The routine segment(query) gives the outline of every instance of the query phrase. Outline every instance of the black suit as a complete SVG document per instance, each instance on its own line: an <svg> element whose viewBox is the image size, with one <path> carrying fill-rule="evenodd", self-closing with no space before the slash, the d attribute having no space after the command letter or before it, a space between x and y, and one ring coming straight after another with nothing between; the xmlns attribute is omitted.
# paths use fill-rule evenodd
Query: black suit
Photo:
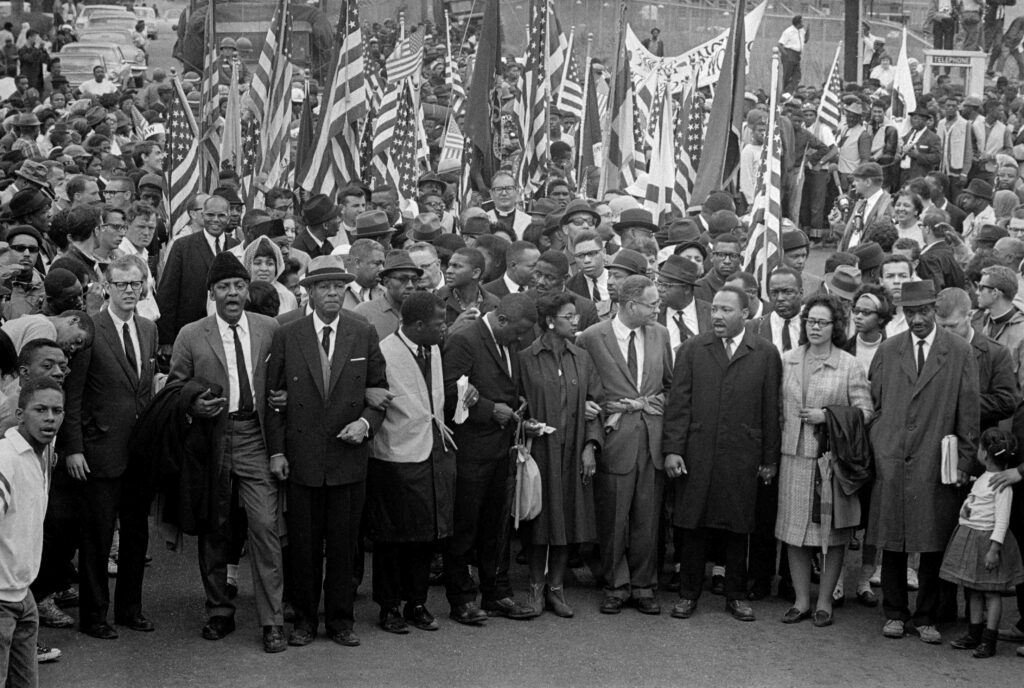
<svg viewBox="0 0 1024 688"><path fill-rule="evenodd" d="M330 634L352 629L354 597L353 566L365 494L369 441L353 446L336 437L348 424L365 418L372 434L382 424L384 414L366 406L364 393L368 387L388 388L385 365L375 328L343 311L334 322L334 348L326 390L321 359L321 333L315 332L312 314L282 326L274 334L267 374L267 390L286 390L290 401L285 412L266 414L269 455L284 454L289 463L288 513L290 570L294 572L296 627L316 634L321 590L325 593L325 624ZM323 558L326 540L327 580L323 579Z"/></svg>
<svg viewBox="0 0 1024 688"><path fill-rule="evenodd" d="M172 345L181 329L186 325L206 317L208 296L207 277L214 255L203 230L173 242L158 288L156 296L161 315L158 324L160 345ZM236 246L239 241L222 234L224 251Z"/></svg>
<svg viewBox="0 0 1024 688"><path fill-rule="evenodd" d="M499 299L511 293L504 280L504 274L497 279L482 285L487 292L499 298ZM524 294L528 287L529 285L524 286Z"/></svg>
<svg viewBox="0 0 1024 688"><path fill-rule="evenodd" d="M114 618L121 619L141 614L142 586L148 538L147 516L152 497L144 486L148 468L131 462L128 443L135 421L151 399L157 343L157 327L152 321L135 316L132 337L138 344L137 369L130 366L119 332L120 327L106 309L94 317L96 333L93 344L78 355L67 381L66 454L83 453L90 470L87 480L79 483L81 538L79 561L80 599L80 623L83 628L106 622L109 603L107 563L116 522L120 517L120 538Z"/></svg>
<svg viewBox="0 0 1024 688"><path fill-rule="evenodd" d="M492 418L495 403L502 403L514 409L519 407L519 360L514 351L507 351L512 373L511 377L486 322L482 318L449 334L444 350L445 416L452 428L457 448L457 473L453 534L449 541L445 557L447 596L452 606L475 601L478 588L469 573L470 552L476 549L481 591L485 603L509 597L512 593L508 578L510 510L514 484L514 464L509 455L515 429L514 422L502 427ZM469 416L462 425L451 422L457 400L457 381L464 374L479 393L479 401L469 409Z"/></svg>
<svg viewBox="0 0 1024 688"><path fill-rule="evenodd" d="M324 256L331 255L334 248L331 241L325 239L319 247L307 228L298 233L293 242L292 246L306 253L311 257Z"/></svg>
<svg viewBox="0 0 1024 688"><path fill-rule="evenodd" d="M705 301L698 299L694 299L696 310L698 325L698 332L692 332L686 331L680 333L680 344L690 337L703 333L711 328L711 304ZM667 306L663 303L659 312L657 323L669 327L666 321L667 315Z"/></svg>
<svg viewBox="0 0 1024 688"><path fill-rule="evenodd" d="M944 240L928 247L920 253L916 274L922 280L932 280L935 285L936 292L948 287L965 288L966 282L966 277L954 255L952 249Z"/></svg>
<svg viewBox="0 0 1024 688"><path fill-rule="evenodd" d="M947 201L945 207L941 209L946 212L950 219L949 223L961 236L963 232L963 224L967 216L967 213L951 202Z"/></svg>

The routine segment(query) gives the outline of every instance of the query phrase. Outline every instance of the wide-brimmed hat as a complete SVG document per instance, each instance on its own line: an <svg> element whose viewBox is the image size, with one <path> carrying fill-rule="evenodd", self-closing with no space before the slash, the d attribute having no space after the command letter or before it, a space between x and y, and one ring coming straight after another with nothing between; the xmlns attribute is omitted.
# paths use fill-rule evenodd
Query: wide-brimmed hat
<svg viewBox="0 0 1024 688"><path fill-rule="evenodd" d="M992 185L982 179L974 178L962 192L988 201L992 200L994 194Z"/></svg>
<svg viewBox="0 0 1024 688"><path fill-rule="evenodd" d="M698 265L689 259L676 255L670 255L658 270L657 274L659 278L668 282L686 285L695 285L702 275L702 271Z"/></svg>
<svg viewBox="0 0 1024 688"><path fill-rule="evenodd" d="M708 260L709 253L708 248L700 240L694 240L680 243L674 247L673 252L676 255L681 255L686 250L690 248L696 248L701 254L704 260Z"/></svg>
<svg viewBox="0 0 1024 688"><path fill-rule="evenodd" d="M309 198L304 204L301 216L304 224L308 226L314 226L323 224L338 217L340 210L330 197L324 194L317 194Z"/></svg>
<svg viewBox="0 0 1024 688"><path fill-rule="evenodd" d="M32 160L25 160L15 174L15 175L31 183L41 187L48 187L46 166L39 162Z"/></svg>
<svg viewBox="0 0 1024 688"><path fill-rule="evenodd" d="M914 307L934 304L936 301L936 294L934 282L931 280L904 282L901 287L901 294L899 304L904 307Z"/></svg>
<svg viewBox="0 0 1024 688"><path fill-rule="evenodd" d="M557 211L560 207L559 203L547 197L544 197L534 200L530 207L528 214L537 217L545 217L549 214Z"/></svg>
<svg viewBox="0 0 1024 688"><path fill-rule="evenodd" d="M50 197L40 190L33 188L19 190L11 199L8 205L8 214L11 219L20 219L51 205L51 201Z"/></svg>
<svg viewBox="0 0 1024 688"><path fill-rule="evenodd" d="M651 212L644 208L630 208L621 212L619 221L613 224L613 230L617 233L621 233L626 230L632 228L638 228L645 229L653 233L659 230L658 225L653 222L653 217Z"/></svg>
<svg viewBox="0 0 1024 688"><path fill-rule="evenodd" d="M984 224L978 231L975 239L976 243L980 245L984 244L990 247L995 244L998 240L1009 236L1008 230L995 224Z"/></svg>
<svg viewBox="0 0 1024 688"><path fill-rule="evenodd" d="M856 267L848 265L839 265L836 269L830 276L828 282L829 291L848 300L853 300L857 291L862 284L862 275L861 270Z"/></svg>
<svg viewBox="0 0 1024 688"><path fill-rule="evenodd" d="M395 231L388 221L387 214L381 210L371 210L360 213L357 217L355 225L356 227L353 237L357 239L362 238L373 238L388 235Z"/></svg>
<svg viewBox="0 0 1024 688"><path fill-rule="evenodd" d="M390 272L405 271L410 271L415 273L418 277L423 275L423 270L414 263L407 251L397 249L389 251L385 257L383 268L378 273L380 277L386 277Z"/></svg>
<svg viewBox="0 0 1024 688"><path fill-rule="evenodd" d="M36 114L29 112L31 113L20 113L14 116L10 124L15 127L39 127L41 124Z"/></svg>
<svg viewBox="0 0 1024 688"><path fill-rule="evenodd" d="M859 245L850 251L858 258L858 266L862 272L867 271L880 266L884 262L885 256L884 251L877 242L870 241Z"/></svg>
<svg viewBox="0 0 1024 688"><path fill-rule="evenodd" d="M568 203L561 217L561 224L567 224L570 217L575 214L587 214L593 219L595 226L600 224L602 218L590 205L585 199L574 199Z"/></svg>
<svg viewBox="0 0 1024 688"><path fill-rule="evenodd" d="M138 185L139 189L148 186L160 189L162 193L166 191L166 185L163 176L155 174L145 174L139 180ZM241 202L237 194L234 190L227 187L221 187L213 195L219 196L224 198L231 204L240 204ZM236 202L233 198L238 200Z"/></svg>
<svg viewBox="0 0 1024 688"><path fill-rule="evenodd" d="M309 262L305 276L300 281L300 286L307 287L319 282L331 280L349 283L354 280L355 276L346 272L343 268L338 258L334 256L317 256Z"/></svg>
<svg viewBox="0 0 1024 688"><path fill-rule="evenodd" d="M645 256L636 251L629 249L621 249L615 253L611 262L607 267L609 269L619 269L634 275L639 275L646 276L648 268L648 262Z"/></svg>
<svg viewBox="0 0 1024 688"><path fill-rule="evenodd" d="M846 105L844 108L845 112L863 116L865 112L864 108L861 102L855 101Z"/></svg>
<svg viewBox="0 0 1024 688"><path fill-rule="evenodd" d="M417 181L417 189L428 183L434 183L439 184L442 188L442 193L447 189L447 183L443 180L435 172L427 172L419 177Z"/></svg>
<svg viewBox="0 0 1024 688"><path fill-rule="evenodd" d="M655 238L658 243L659 247L675 246L681 243L695 241L699 239L701 232L698 226L694 220L690 218L680 218L672 222L661 229L655 234Z"/></svg>
<svg viewBox="0 0 1024 688"><path fill-rule="evenodd" d="M412 241L432 243L443 234L443 228L437 215L431 212L424 212L409 221L411 231L407 230L407 234Z"/></svg>

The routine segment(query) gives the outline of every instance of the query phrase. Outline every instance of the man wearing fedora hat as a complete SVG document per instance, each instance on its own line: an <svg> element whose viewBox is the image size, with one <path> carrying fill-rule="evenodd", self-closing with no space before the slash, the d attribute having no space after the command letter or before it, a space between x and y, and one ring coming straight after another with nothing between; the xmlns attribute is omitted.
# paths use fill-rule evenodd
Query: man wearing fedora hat
<svg viewBox="0 0 1024 688"><path fill-rule="evenodd" d="M962 237L966 243L985 225L998 223L995 212L991 204L994 193L990 183L979 178L971 180L960 196L960 204L968 216L964 219Z"/></svg>
<svg viewBox="0 0 1024 688"><path fill-rule="evenodd" d="M927 127L932 121L932 113L923 107L919 107L910 115L911 129L901 139L899 153L900 181L902 186L913 178L922 177L936 168L941 160L942 152L942 143L938 136Z"/></svg>
<svg viewBox="0 0 1024 688"><path fill-rule="evenodd" d="M850 251L859 244L871 240L871 227L876 223L892 221L893 207L891 196L883 190L883 170L877 163L869 162L858 166L851 174L852 186L858 199L844 229L839 245L839 251Z"/></svg>
<svg viewBox="0 0 1024 688"><path fill-rule="evenodd" d="M613 229L619 236L620 243L624 245L632 239L645 239L652 238L659 228L654 222L651 212L643 208L633 208L622 211L618 221L613 224Z"/></svg>
<svg viewBox="0 0 1024 688"><path fill-rule="evenodd" d="M292 245L312 257L330 255L334 248L332 241L339 233L340 225L339 220L340 210L326 194L316 194L307 199L303 205L301 218L306 228L299 232L295 238ZM343 235L340 243L347 243Z"/></svg>
<svg viewBox="0 0 1024 688"><path fill-rule="evenodd" d="M677 255L670 255L658 270L656 283L662 301L657 321L668 329L671 350L674 358L680 346L690 338L708 330L711 323L711 307L708 302L699 300L694 297L694 287L701 276L700 268L692 261Z"/></svg>
<svg viewBox="0 0 1024 688"><path fill-rule="evenodd" d="M887 620L882 631L886 637L902 638L908 630L916 633L924 643L941 643L941 636L935 627L940 599L939 571L944 549L957 523L960 498L957 485L943 484L939 479L947 436L955 437L959 486L966 482L966 472L974 461L980 418L979 374L970 343L936 325L934 284L930 281L903 283L900 298L910 330L882 342L872 362L869 375L876 417L869 433L877 474L872 490L868 528L869 540L882 550L883 609ZM907 554L920 553L916 610L911 615L907 591Z"/></svg>
<svg viewBox="0 0 1024 688"><path fill-rule="evenodd" d="M400 323L400 315L402 304L407 297L415 291L417 282L423 274L423 270L416 266L407 252L403 250L392 250L387 253L378 276L384 292L382 297L363 302L355 306L353 312L364 317L375 329L381 341L398 330Z"/></svg>
<svg viewBox="0 0 1024 688"><path fill-rule="evenodd" d="M318 609L323 591L327 634L338 645L357 646L360 640L353 630L355 587L352 583L364 499L370 436L380 427L384 413L367 405L366 389L389 387L376 331L372 326L342 309L344 287L354 279L330 257L318 257L312 261L301 284L308 289L314 313L281 326L274 335L267 371L267 391L287 391L289 405L279 413L269 413L267 436L271 470L280 480L288 479L288 522L296 620L288 643L299 647L314 640L320 623ZM326 576L324 580L323 557L327 555Z"/></svg>
<svg viewBox="0 0 1024 688"><path fill-rule="evenodd" d="M639 253L630 249L621 249L614 254L611 263L607 266L608 280L607 278L608 299L597 304L599 318L604 321L614 318L619 310L618 297L618 288L621 283L630 276L647 274L648 264L646 257Z"/></svg>
<svg viewBox="0 0 1024 688"><path fill-rule="evenodd" d="M353 242L363 239L374 239L385 251L391 247L391 238L395 233L395 229L391 226L387 214L382 210L371 210L362 212L356 217L354 230L349 235L349 239Z"/></svg>
<svg viewBox="0 0 1024 688"><path fill-rule="evenodd" d="M409 242L423 242L432 244L444 233L441 221L435 213L431 212L424 212L411 219L406 223L406 237Z"/></svg>
<svg viewBox="0 0 1024 688"><path fill-rule="evenodd" d="M38 189L52 198L53 192L47 180L47 169L43 164L34 160L25 160L15 173L15 181L0 192L0 204L8 204L17 192L25 190Z"/></svg>
<svg viewBox="0 0 1024 688"><path fill-rule="evenodd" d="M16 114L11 124L13 131L18 138L10 145L10 150L20 151L28 159L39 159L44 157L36 140L39 135L40 121L33 112Z"/></svg>
<svg viewBox="0 0 1024 688"><path fill-rule="evenodd" d="M865 111L863 105L857 100L844 107L845 121L841 126L837 137L839 153L838 161L829 167L838 170L844 191L849 188L852 175L860 165L870 162L871 152L871 133L863 123ZM881 175L879 175L879 186L881 183Z"/></svg>
<svg viewBox="0 0 1024 688"><path fill-rule="evenodd" d="M355 240L345 260L346 269L354 276L354 280L345 285L343 293L343 308L351 312L359 305L366 302L376 300L384 297L386 292L380 284L379 273L385 262L385 249L376 240L369 238Z"/></svg>

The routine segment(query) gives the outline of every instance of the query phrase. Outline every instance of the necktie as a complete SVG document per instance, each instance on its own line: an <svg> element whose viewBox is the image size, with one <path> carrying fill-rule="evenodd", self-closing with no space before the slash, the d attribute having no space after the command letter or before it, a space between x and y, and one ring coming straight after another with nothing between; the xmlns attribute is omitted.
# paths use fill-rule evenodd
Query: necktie
<svg viewBox="0 0 1024 688"><path fill-rule="evenodd" d="M330 359L330 340L332 329L330 326L325 326L322 332L322 336L321 345L326 356Z"/></svg>
<svg viewBox="0 0 1024 688"><path fill-rule="evenodd" d="M239 397L238 412L251 412L254 410L253 399L253 394L245 363L244 350L238 332L238 324L230 325L233 335L237 372L239 381Z"/></svg>
<svg viewBox="0 0 1024 688"><path fill-rule="evenodd" d="M523 293L525 292L525 288L523 285L519 285L518 288L518 293Z"/></svg>
<svg viewBox="0 0 1024 688"><path fill-rule="evenodd" d="M922 339L918 341L917 365L918 373L918 377L921 374L925 365L925 352L924 348L926 343L926 341Z"/></svg>
<svg viewBox="0 0 1024 688"><path fill-rule="evenodd" d="M122 332L126 358L132 371L137 375L139 374L138 365L134 350L133 342L130 329L128 323L123 323L122 328Z"/></svg>
<svg viewBox="0 0 1024 688"><path fill-rule="evenodd" d="M681 311L675 314L673 318L678 330L680 343L686 340L688 335L684 325L683 319Z"/></svg>
<svg viewBox="0 0 1024 688"><path fill-rule="evenodd" d="M510 361L507 348L505 346L499 345L498 348L502 358L503 364L507 373L508 373L511 378L511 370Z"/></svg>
<svg viewBox="0 0 1024 688"><path fill-rule="evenodd" d="M631 331L629 336L627 354L627 367L632 380L635 386L638 380L638 359L635 340L636 336L635 331Z"/></svg>
<svg viewBox="0 0 1024 688"><path fill-rule="evenodd" d="M725 348L727 359L731 360L733 353L733 340L730 338L724 340Z"/></svg>
<svg viewBox="0 0 1024 688"><path fill-rule="evenodd" d="M784 320L782 332L782 349L784 353L792 349L792 343L790 331L790 327L791 319L788 318Z"/></svg>
<svg viewBox="0 0 1024 688"><path fill-rule="evenodd" d="M215 255L219 254L221 251L221 241L220 236L216 236L218 237L215 237L215 244L214 242L215 247L214 251Z"/></svg>
<svg viewBox="0 0 1024 688"><path fill-rule="evenodd" d="M591 278L593 287L592 290L593 301L596 303L604 299L603 298L599 288L598 281L596 277Z"/></svg>
<svg viewBox="0 0 1024 688"><path fill-rule="evenodd" d="M418 346L416 355L417 363L423 375L429 391L431 384L431 379L430 350L422 346Z"/></svg>

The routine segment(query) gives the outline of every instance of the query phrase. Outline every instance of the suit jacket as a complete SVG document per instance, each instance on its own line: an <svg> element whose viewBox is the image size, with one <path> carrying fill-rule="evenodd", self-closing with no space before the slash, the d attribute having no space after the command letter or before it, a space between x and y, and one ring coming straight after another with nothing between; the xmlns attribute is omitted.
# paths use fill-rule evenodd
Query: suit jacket
<svg viewBox="0 0 1024 688"><path fill-rule="evenodd" d="M592 300L592 282L588 279L584 273L580 271L571 277L566 283L565 288L579 295ZM604 301L608 296L606 292Z"/></svg>
<svg viewBox="0 0 1024 688"><path fill-rule="evenodd" d="M875 355L869 371L875 415L868 432L874 455L877 478L873 486L868 531L871 543L894 551L915 552L934 552L943 551L956 525L961 501L956 485L945 485L940 482L941 444L944 435L955 435L958 441L959 469L967 471L974 460L978 436L980 400L977 364L970 344L954 334L938 328L923 370L918 374L912 333L905 332L884 341Z"/></svg>
<svg viewBox="0 0 1024 688"><path fill-rule="evenodd" d="M197 378L219 385L226 398L230 385L226 356L215 314L185 326L175 340L170 365L169 380L187 381ZM271 339L279 324L272 318L247 311L244 316L248 319L252 376L251 384L255 398L255 407L265 439L267 435L265 407L266 373L266 360L270 353ZM215 437L221 438L227 427L228 413L224 409L216 419ZM220 465L223 445L218 440L212 448L214 460Z"/></svg>
<svg viewBox="0 0 1024 688"><path fill-rule="evenodd" d="M596 370L600 371L606 403L642 397L648 398L649 411L633 411L622 414L616 427L606 422L604 448L598 460L598 471L612 474L626 475L635 468L637 460L637 438L641 433L646 434L650 455L655 467L663 469L662 438L664 400L671 383L672 355L667 328L657 324L643 326L644 348L644 361L639 392L630 377L626 362L617 343L611 319L589 327L577 339L577 345L588 352Z"/></svg>
<svg viewBox="0 0 1024 688"><path fill-rule="evenodd" d="M208 296L207 277L214 255L207 241L205 232L201 231L173 242L157 290L157 302L161 315L157 324L160 344L172 345L184 326L206 317ZM237 240L225 235L224 251L239 244Z"/></svg>
<svg viewBox="0 0 1024 688"><path fill-rule="evenodd" d="M511 376L503 362L493 337L482 317L450 333L444 345L443 361L445 400L445 417L453 431L459 459L497 460L508 453L514 428L511 424L503 429L491 418L496 403L502 403L514 409L519 408L520 386L519 358L515 346L507 347L512 369ZM462 425L451 423L458 399L457 386L458 378L466 376L479 393L479 401L468 410L468 417Z"/></svg>
<svg viewBox="0 0 1024 688"><path fill-rule="evenodd" d="M955 257L951 247L944 240L922 251L920 255L916 273L921 280L932 280L935 285L936 293L948 287L964 288L966 281L964 273Z"/></svg>
<svg viewBox="0 0 1024 688"><path fill-rule="evenodd" d="M369 424L371 437L381 425L384 414L365 405L366 388L388 388L385 363L374 327L343 310L336 321L336 340L328 385L325 390L320 357L320 342L310 315L284 325L274 334L267 371L267 389L288 391L288 408L280 413L267 412L267 435L269 454L285 454L290 464L290 480L296 484L309 487L334 486L365 481L370 444L368 440L356 446L346 443L336 436L349 424L363 417Z"/></svg>
<svg viewBox="0 0 1024 688"><path fill-rule="evenodd" d="M698 332L688 332L687 338L695 336L704 332L711 328L711 304L705 301L698 299L694 299L696 309L698 325ZM667 327L667 307L663 302L658 315L657 322L662 325Z"/></svg>
<svg viewBox="0 0 1024 688"><path fill-rule="evenodd" d="M322 245L318 246L316 242L307 229L303 229L294 239L292 246L312 257L331 255L334 247L329 240L324 241Z"/></svg>
<svg viewBox="0 0 1024 688"><path fill-rule="evenodd" d="M141 375L130 366L115 323L106 308L93 317L96 332L92 346L81 351L76 357L65 384L67 401L65 422L64 453L84 453L93 478L118 478L128 468L130 454L128 444L135 422L153 396L153 377L156 371L157 327L152 321L136 315L134 319L140 351Z"/></svg>
<svg viewBox="0 0 1024 688"><path fill-rule="evenodd" d="M941 209L946 212L950 219L950 223L958 233L962 234L964 221L967 217L967 213L951 202L947 201L945 207Z"/></svg>
<svg viewBox="0 0 1024 688"><path fill-rule="evenodd" d="M974 330L971 343L979 374L980 412L981 429L996 426L1002 421L1012 418L1020 397L1012 360L1009 351L1003 346L978 331Z"/></svg>
<svg viewBox="0 0 1024 688"><path fill-rule="evenodd" d="M882 195L865 217L861 218L856 208L847 223L840 244L839 251L848 251L851 238L855 230L860 227L863 231L860 241L860 245L873 240L870 229L871 225L877 222L892 222L893 212L893 205L891 196L883 190ZM863 198L858 205L863 201Z"/></svg>
<svg viewBox="0 0 1024 688"><path fill-rule="evenodd" d="M900 177L901 183L905 183L912 179L924 176L937 168L942 159L942 142L937 135L929 129L925 128L915 142L913 147L916 152L916 157L911 158L909 169L900 169ZM913 132L908 132L900 142L901 147L908 141Z"/></svg>

